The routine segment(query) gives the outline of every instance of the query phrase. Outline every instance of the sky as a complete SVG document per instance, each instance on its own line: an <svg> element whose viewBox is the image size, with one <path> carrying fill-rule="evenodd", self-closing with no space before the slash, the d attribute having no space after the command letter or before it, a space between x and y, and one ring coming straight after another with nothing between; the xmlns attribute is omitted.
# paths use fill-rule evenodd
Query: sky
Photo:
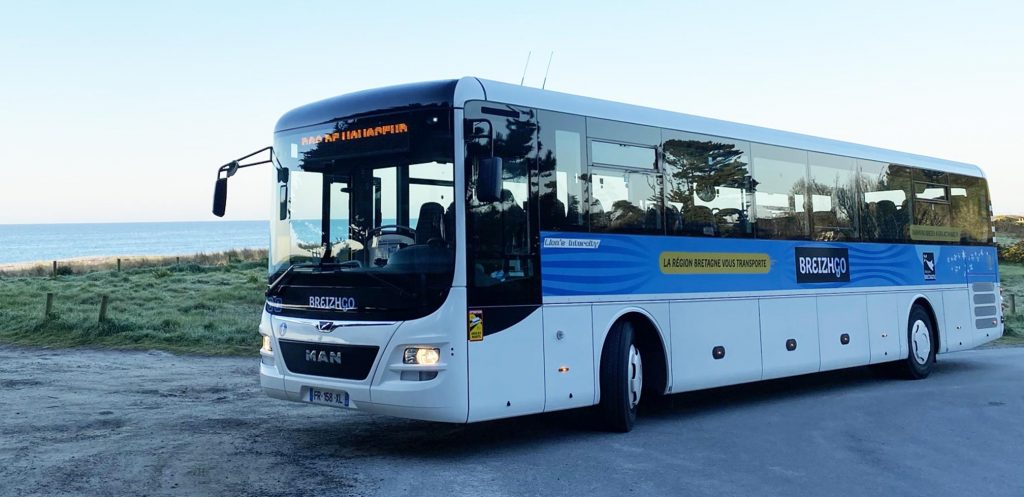
<svg viewBox="0 0 1024 497"><path fill-rule="evenodd" d="M209 210L217 166L271 144L273 125L284 112L303 104L352 91L400 83L472 76L519 83L532 50L524 84L540 87L550 51L554 54L547 82L548 89L826 137L981 165L988 174L995 212L1024 214L1024 180L1019 176L1024 115L1024 1L778 1L550 2L430 2L270 1L70 2L0 0L5 22L0 34L0 145L3 149L0 224L34 223L215 220ZM227 219L266 219L270 214L271 170L242 170L230 181Z"/></svg>

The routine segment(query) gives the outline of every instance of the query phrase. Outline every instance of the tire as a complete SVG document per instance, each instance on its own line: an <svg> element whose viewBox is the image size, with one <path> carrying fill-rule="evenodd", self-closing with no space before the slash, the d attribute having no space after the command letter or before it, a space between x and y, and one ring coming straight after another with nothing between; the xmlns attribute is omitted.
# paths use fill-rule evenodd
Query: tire
<svg viewBox="0 0 1024 497"><path fill-rule="evenodd" d="M935 334L935 325L927 311L921 305L914 305L909 314L907 335L909 352L900 369L903 376L909 379L917 380L926 378L931 372L932 365L935 361L936 345L934 338Z"/></svg>
<svg viewBox="0 0 1024 497"><path fill-rule="evenodd" d="M627 320L616 324L609 334L601 357L600 376L601 398L599 408L602 425L608 430L618 432L629 432L633 427L636 419L637 409L643 389L643 374L642 359L635 340L635 331L633 325Z"/></svg>

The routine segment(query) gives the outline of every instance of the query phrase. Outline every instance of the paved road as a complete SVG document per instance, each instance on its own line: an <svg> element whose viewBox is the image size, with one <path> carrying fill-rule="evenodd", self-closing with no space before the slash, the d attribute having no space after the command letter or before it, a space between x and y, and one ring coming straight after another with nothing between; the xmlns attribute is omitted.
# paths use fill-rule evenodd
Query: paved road
<svg viewBox="0 0 1024 497"><path fill-rule="evenodd" d="M633 433L622 435L592 431L574 413L547 415L465 426L408 421L264 399L257 387L255 359L182 357L165 354L0 347L0 495L388 495L738 495L837 495L1024 496L1024 348L985 349L942 357L930 379L916 382L880 379L865 368L671 397L669 403L645 411Z"/></svg>

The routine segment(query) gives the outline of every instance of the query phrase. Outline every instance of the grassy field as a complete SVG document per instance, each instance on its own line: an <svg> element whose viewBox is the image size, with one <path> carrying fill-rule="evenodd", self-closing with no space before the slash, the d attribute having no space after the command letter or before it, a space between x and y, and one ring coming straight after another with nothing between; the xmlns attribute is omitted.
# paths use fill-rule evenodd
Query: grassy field
<svg viewBox="0 0 1024 497"><path fill-rule="evenodd" d="M1006 335L1001 341L1005 343L1009 343L1024 344L1024 265L1004 263L1000 265L1000 279L1004 295L1015 295L1017 304L1017 314L1006 316Z"/></svg>
<svg viewBox="0 0 1024 497"><path fill-rule="evenodd" d="M51 277L0 275L0 342L61 347L84 346L126 349L149 349L215 355L253 355L259 346L257 327L264 298L266 267L265 253L258 253L255 260L242 260L230 255L199 259L208 263L187 262L150 267L135 267L119 271L102 269ZM1024 344L1024 265L1002 264L1001 269L1002 286L1006 294L1015 294L1018 299L1018 314L1007 318L1007 335L998 343L1009 344ZM103 323L98 320L101 295L109 295L107 318ZM44 316L47 292L55 293L53 312L49 317Z"/></svg>
<svg viewBox="0 0 1024 497"><path fill-rule="evenodd" d="M104 270L59 276L55 278L32 276L0 277L0 342L63 347L83 345L127 349L148 349L217 355L255 354L260 342L257 331L266 284L266 259L251 261L230 260L216 265L203 265L193 262L152 267L124 269L120 272ZM107 319L99 323L100 299L105 294L109 296ZM53 314L45 316L46 292L54 293Z"/></svg>

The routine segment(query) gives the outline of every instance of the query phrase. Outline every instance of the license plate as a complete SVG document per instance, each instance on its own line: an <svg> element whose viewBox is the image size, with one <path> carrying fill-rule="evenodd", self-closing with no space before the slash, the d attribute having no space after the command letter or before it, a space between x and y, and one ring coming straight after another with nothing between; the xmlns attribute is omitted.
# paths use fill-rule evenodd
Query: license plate
<svg viewBox="0 0 1024 497"><path fill-rule="evenodd" d="M350 400L348 392L343 392L314 388L308 388L307 397L307 401L315 404L330 405L340 407L349 407Z"/></svg>

